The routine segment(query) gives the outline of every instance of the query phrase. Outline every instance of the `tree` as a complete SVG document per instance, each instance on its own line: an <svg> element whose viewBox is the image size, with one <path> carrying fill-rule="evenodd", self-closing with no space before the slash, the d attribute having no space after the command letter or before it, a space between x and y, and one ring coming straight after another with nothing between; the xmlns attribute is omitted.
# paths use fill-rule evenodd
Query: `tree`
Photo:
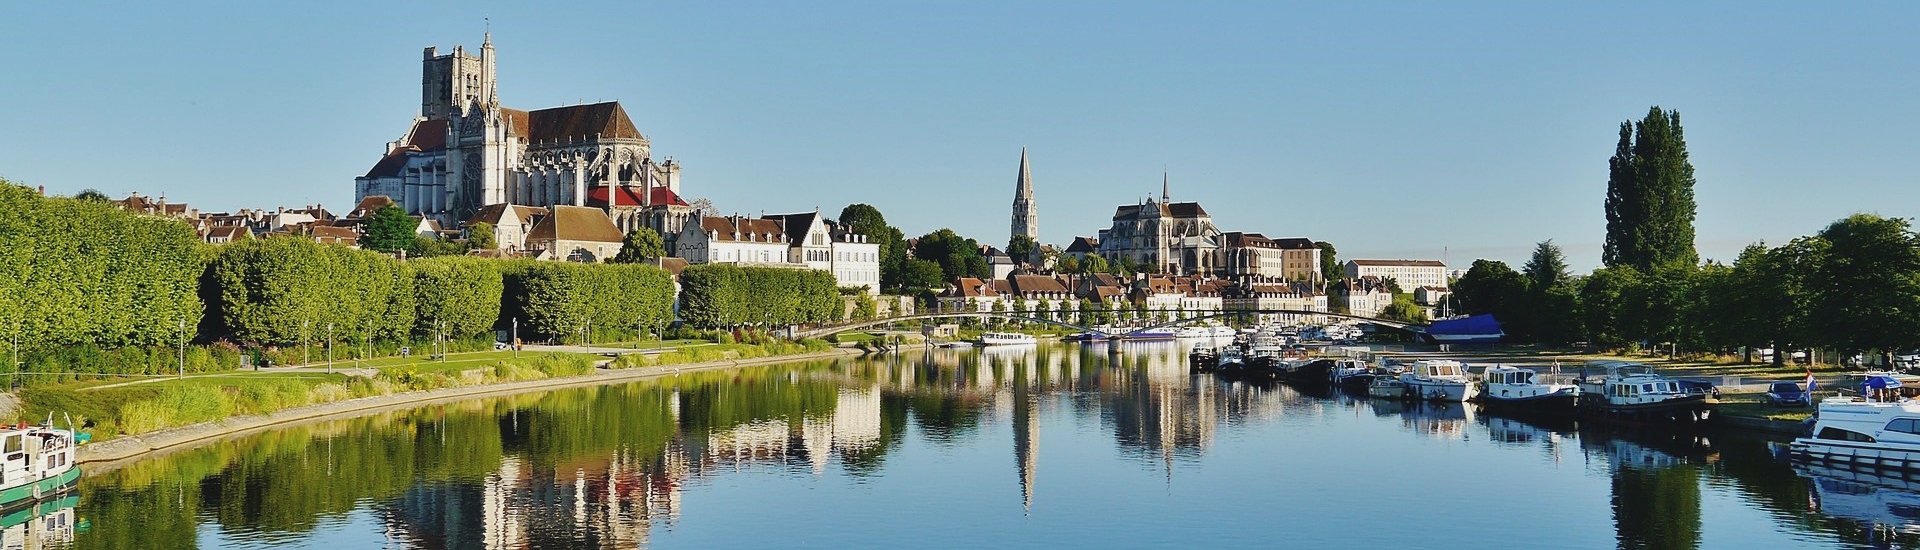
<svg viewBox="0 0 1920 550"><path fill-rule="evenodd" d="M1408 295L1396 295L1391 303L1381 311L1381 317L1385 319L1403 321L1411 323L1424 323L1428 320L1425 309L1414 303Z"/></svg>
<svg viewBox="0 0 1920 550"><path fill-rule="evenodd" d="M990 276L988 266L977 242L960 236L951 229L942 229L922 236L918 239L914 251L915 258L934 261L939 265L945 279L964 277L984 278Z"/></svg>
<svg viewBox="0 0 1920 550"><path fill-rule="evenodd" d="M1598 269L1585 279L1578 295L1588 340L1598 345L1615 348L1624 347L1629 343L1628 330L1622 322L1627 292L1641 283L1639 272L1629 267Z"/></svg>
<svg viewBox="0 0 1920 550"><path fill-rule="evenodd" d="M1108 262L1104 257L1096 255L1088 255L1080 264L1080 273L1086 274L1103 273L1108 273L1111 269Z"/></svg>
<svg viewBox="0 0 1920 550"><path fill-rule="evenodd" d="M648 227L637 227L627 233L624 239L622 248L616 256L609 261L615 263L641 263L666 256L663 238L654 230Z"/></svg>
<svg viewBox="0 0 1920 550"><path fill-rule="evenodd" d="M422 258L465 255L469 248L462 243L450 242L423 235L411 235L412 241L406 248L410 257Z"/></svg>
<svg viewBox="0 0 1920 550"><path fill-rule="evenodd" d="M1398 282L1396 278L1392 277L1386 277L1382 281L1391 294L1398 295L1407 293Z"/></svg>
<svg viewBox="0 0 1920 550"><path fill-rule="evenodd" d="M1337 259L1337 253L1335 247L1330 242L1318 241L1314 245L1320 250L1320 263L1319 270L1323 281L1336 281L1344 278L1344 271L1340 263Z"/></svg>
<svg viewBox="0 0 1920 550"><path fill-rule="evenodd" d="M1693 189L1695 181L1677 111L1663 111L1656 105L1641 122L1622 122L1615 154L1609 161L1608 189L1605 204L1607 228L1602 260L1607 267L1628 266L1650 274L1656 266L1673 263L1694 264L1699 260L1694 245L1695 202Z"/></svg>
<svg viewBox="0 0 1920 550"><path fill-rule="evenodd" d="M1528 262L1523 267L1523 273L1533 288L1543 291L1557 286L1568 279L1567 267L1561 249L1549 239L1536 244L1536 248Z"/></svg>
<svg viewBox="0 0 1920 550"><path fill-rule="evenodd" d="M1037 244L1031 237L1024 235L1012 235L1006 250L1009 257L1018 264L1025 264L1032 263L1035 258L1038 248Z"/></svg>
<svg viewBox="0 0 1920 550"><path fill-rule="evenodd" d="M1526 279L1503 262L1491 260L1475 260L1465 275L1453 285L1454 295L1461 312L1469 314L1492 314L1511 335L1524 340L1533 337L1524 321L1527 296Z"/></svg>
<svg viewBox="0 0 1920 550"><path fill-rule="evenodd" d="M361 237L360 243L363 248L384 253L392 253L409 247L415 243L415 230L418 222L406 213L404 209L393 203L388 203L368 216L366 234Z"/></svg>
<svg viewBox="0 0 1920 550"><path fill-rule="evenodd" d="M929 260L918 259L907 262L903 271L902 283L904 288L911 289L930 290L944 287L949 279L945 277L938 263Z"/></svg>
<svg viewBox="0 0 1920 550"><path fill-rule="evenodd" d="M1915 313L1920 311L1920 234L1915 233L1907 220L1867 214L1856 214L1833 223L1819 233L1819 238L1825 241L1826 249L1811 278L1812 301L1811 316L1821 321L1814 326L1820 343L1839 349L1845 355L1875 349L1884 354L1920 346L1920 325L1914 322Z"/></svg>
<svg viewBox="0 0 1920 550"><path fill-rule="evenodd" d="M74 199L87 202L93 202L102 203L110 201L109 197L97 189L87 188L74 195Z"/></svg>
<svg viewBox="0 0 1920 550"><path fill-rule="evenodd" d="M689 201L689 205L697 216L718 216L719 212L710 199L703 197L695 198Z"/></svg>
<svg viewBox="0 0 1920 550"><path fill-rule="evenodd" d="M494 225L484 222L477 222L468 228L468 247L473 250L489 250L499 248L495 235Z"/></svg>
<svg viewBox="0 0 1920 550"><path fill-rule="evenodd" d="M1066 256L1062 255L1054 266L1057 272L1075 274L1080 273L1081 266L1079 260L1074 256Z"/></svg>

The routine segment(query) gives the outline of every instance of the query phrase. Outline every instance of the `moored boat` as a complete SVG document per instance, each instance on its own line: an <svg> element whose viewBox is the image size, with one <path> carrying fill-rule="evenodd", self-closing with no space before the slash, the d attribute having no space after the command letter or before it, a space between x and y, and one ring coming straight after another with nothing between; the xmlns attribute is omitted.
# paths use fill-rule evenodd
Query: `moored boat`
<svg viewBox="0 0 1920 550"><path fill-rule="evenodd" d="M1246 358L1243 352L1237 347L1228 347L1221 350L1215 363L1214 371L1223 374L1236 374L1246 369Z"/></svg>
<svg viewBox="0 0 1920 550"><path fill-rule="evenodd" d="M1652 368L1642 364L1619 361L1594 361L1587 364L1577 382L1579 390L1579 411L1581 415L1608 419L1658 423L1689 423L1707 419L1717 402L1710 393L1687 391L1680 381L1654 372ZM1588 374L1593 369L1601 370L1601 374Z"/></svg>
<svg viewBox="0 0 1920 550"><path fill-rule="evenodd" d="M1405 383L1407 395L1417 399L1435 401L1461 402L1471 398L1472 391L1463 366L1460 362L1451 360L1419 360L1411 365L1407 373L1401 375L1400 380Z"/></svg>
<svg viewBox="0 0 1920 550"><path fill-rule="evenodd" d="M1128 332L1123 329L1121 333L1126 340L1134 341L1153 340L1171 340L1176 339L1178 333L1175 329L1166 327L1160 327Z"/></svg>
<svg viewBox="0 0 1920 550"><path fill-rule="evenodd" d="M1198 345L1191 349L1188 355L1189 368L1195 372L1211 372L1217 367L1219 360L1219 352L1210 346Z"/></svg>
<svg viewBox="0 0 1920 550"><path fill-rule="evenodd" d="M4 445L4 454L0 454L0 508L10 508L66 491L76 485L81 472L75 464L76 437L72 430L54 428L49 425L33 426L21 425L0 429L0 445Z"/></svg>
<svg viewBox="0 0 1920 550"><path fill-rule="evenodd" d="M1513 413L1555 415L1571 415L1575 413L1580 388L1569 384L1551 384L1538 382L1538 372L1530 369L1507 366L1495 366L1488 369L1482 376L1484 387L1479 394L1480 401L1492 409Z"/></svg>
<svg viewBox="0 0 1920 550"><path fill-rule="evenodd" d="M1339 360L1334 375L1334 383L1350 393L1364 393L1377 375L1369 365L1362 361L1351 359Z"/></svg>
<svg viewBox="0 0 1920 550"><path fill-rule="evenodd" d="M979 344L985 346L1030 345L1037 344L1037 339L1030 335L1018 333L987 332L982 334Z"/></svg>
<svg viewBox="0 0 1920 550"><path fill-rule="evenodd" d="M1408 395L1406 384L1396 376L1376 376L1369 384L1367 390L1370 397L1390 399L1406 399Z"/></svg>
<svg viewBox="0 0 1920 550"><path fill-rule="evenodd" d="M1810 436L1797 438L1789 444L1789 453L1797 459L1854 468L1868 468L1884 471L1897 471L1909 474L1920 473L1920 402L1905 400L1888 402L1836 397L1824 399L1819 405Z"/></svg>

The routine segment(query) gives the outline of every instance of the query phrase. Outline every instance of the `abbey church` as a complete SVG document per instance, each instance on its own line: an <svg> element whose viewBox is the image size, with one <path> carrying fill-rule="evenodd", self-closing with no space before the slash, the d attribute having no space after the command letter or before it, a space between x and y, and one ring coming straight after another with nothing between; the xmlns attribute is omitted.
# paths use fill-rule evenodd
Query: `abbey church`
<svg viewBox="0 0 1920 550"><path fill-rule="evenodd" d="M389 196L409 212L450 226L466 220L484 206L502 203L547 208L559 205L603 208L622 231L649 226L664 236L676 235L696 212L680 195L680 165L669 159L657 162L651 154L649 140L640 133L618 101L526 111L503 107L497 92L496 59L489 32L476 56L459 47L442 56L434 46L423 50L420 114L401 138L387 144L383 157L364 175L355 179L356 201L375 195Z"/></svg>

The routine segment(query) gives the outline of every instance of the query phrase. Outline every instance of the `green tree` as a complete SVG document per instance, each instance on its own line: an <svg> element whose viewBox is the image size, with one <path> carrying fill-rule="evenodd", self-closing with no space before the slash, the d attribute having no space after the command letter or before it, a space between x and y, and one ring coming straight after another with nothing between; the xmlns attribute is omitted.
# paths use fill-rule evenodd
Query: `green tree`
<svg viewBox="0 0 1920 550"><path fill-rule="evenodd" d="M1814 326L1820 343L1839 349L1846 355L1876 349L1884 355L1898 349L1909 349L1920 345L1920 323L1913 322L1920 313L1920 234L1915 233L1906 219L1883 217L1871 214L1856 214L1833 223L1819 233L1818 237L1826 242L1826 250L1811 279L1812 299L1811 317L1822 320Z"/></svg>
<svg viewBox="0 0 1920 550"><path fill-rule="evenodd" d="M1510 268L1506 263L1492 260L1476 259L1465 275L1453 285L1454 295L1461 313L1472 314L1491 314L1502 323L1504 330L1518 339L1527 340L1532 338L1528 327L1523 321L1527 307L1528 291L1525 278Z"/></svg>
<svg viewBox="0 0 1920 550"><path fill-rule="evenodd" d="M1344 270L1337 258L1337 252L1333 244L1323 241L1315 241L1315 245L1320 251L1320 263L1319 270L1323 281L1336 281L1344 278Z"/></svg>
<svg viewBox="0 0 1920 550"><path fill-rule="evenodd" d="M495 229L493 225L485 222L478 222L469 227L468 247L473 250L489 250L499 248L495 235Z"/></svg>
<svg viewBox="0 0 1920 550"><path fill-rule="evenodd" d="M987 278L990 272L976 240L961 237L950 229L942 229L922 236L917 241L914 252L915 258L934 261L940 266L944 279L949 280L960 277Z"/></svg>
<svg viewBox="0 0 1920 550"><path fill-rule="evenodd" d="M412 236L412 241L406 248L410 257L421 258L465 255L469 248L461 243L444 241L440 239L417 234Z"/></svg>
<svg viewBox="0 0 1920 550"><path fill-rule="evenodd" d="M1642 276L1631 267L1598 269L1585 279L1578 295L1587 337L1593 343L1604 347L1619 348L1628 345L1630 329L1622 322L1629 290L1640 285Z"/></svg>
<svg viewBox="0 0 1920 550"><path fill-rule="evenodd" d="M1527 280L1531 298L1529 311L1523 320L1531 325L1527 330L1539 341L1558 344L1572 341L1581 338L1581 322L1578 310L1578 290L1574 287L1575 281L1569 276L1561 249L1549 239L1538 243L1530 259L1523 267L1522 275Z"/></svg>
<svg viewBox="0 0 1920 550"><path fill-rule="evenodd" d="M1694 247L1694 172L1689 160L1678 111L1663 111L1655 105L1640 122L1622 122L1615 154L1609 161L1609 177L1605 206L1607 229L1602 260L1607 267L1629 266L1651 274L1657 266L1674 263L1693 265L1699 260Z"/></svg>
<svg viewBox="0 0 1920 550"><path fill-rule="evenodd" d="M1413 323L1424 323L1428 321L1425 309L1414 303L1410 295L1396 294L1392 302L1382 310L1381 317L1390 320L1398 320Z"/></svg>
<svg viewBox="0 0 1920 550"><path fill-rule="evenodd" d="M871 294L862 292L855 295L855 305L853 314L854 320L863 321L877 318L877 305L875 300Z"/></svg>
<svg viewBox="0 0 1920 550"><path fill-rule="evenodd" d="M1038 246L1034 239L1025 235L1013 235L1010 240L1005 253L1018 264L1028 264L1033 262L1037 256Z"/></svg>
<svg viewBox="0 0 1920 550"><path fill-rule="evenodd" d="M1055 270L1061 273L1077 274L1081 272L1081 266L1079 260L1073 256L1061 256L1057 261L1055 265Z"/></svg>
<svg viewBox="0 0 1920 550"><path fill-rule="evenodd" d="M1396 278L1392 277L1386 277L1382 281L1390 293L1396 295L1408 293L1398 282Z"/></svg>
<svg viewBox="0 0 1920 550"><path fill-rule="evenodd" d="M902 284L904 288L911 289L929 290L944 288L949 280L942 272L939 264L930 260L916 259L908 262L903 270Z"/></svg>
<svg viewBox="0 0 1920 550"><path fill-rule="evenodd" d="M1528 262L1523 267L1523 273L1534 289L1548 289L1558 286L1569 278L1562 250L1549 239L1538 243Z"/></svg>
<svg viewBox="0 0 1920 550"><path fill-rule="evenodd" d="M639 263L649 261L666 256L663 239L656 231L648 227L638 227L628 232L624 238L621 250L611 261L615 263Z"/></svg>
<svg viewBox="0 0 1920 550"><path fill-rule="evenodd" d="M110 201L109 197L97 189L87 188L74 195L74 199L79 201L105 203Z"/></svg>
<svg viewBox="0 0 1920 550"><path fill-rule="evenodd" d="M360 238L360 245L366 249L384 253L391 253L411 247L415 242L415 232L418 222L396 204L388 203L368 216L366 233Z"/></svg>
<svg viewBox="0 0 1920 550"><path fill-rule="evenodd" d="M1086 274L1105 273L1110 273L1111 269L1108 262L1104 257L1097 255L1088 255L1080 264L1080 273Z"/></svg>

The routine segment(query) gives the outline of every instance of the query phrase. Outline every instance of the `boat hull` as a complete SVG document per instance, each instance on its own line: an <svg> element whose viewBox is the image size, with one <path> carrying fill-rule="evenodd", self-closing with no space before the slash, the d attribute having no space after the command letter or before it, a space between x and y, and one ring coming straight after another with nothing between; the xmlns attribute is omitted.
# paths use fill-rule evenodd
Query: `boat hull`
<svg viewBox="0 0 1920 550"><path fill-rule="evenodd" d="M81 475L81 468L73 467L55 476L16 486L0 489L0 509L38 500L47 496L63 493L76 485Z"/></svg>
<svg viewBox="0 0 1920 550"><path fill-rule="evenodd" d="M1505 397L1486 395L1480 396L1480 402L1491 410L1509 414L1529 414L1553 416L1572 416L1578 411L1578 393L1569 389L1548 394L1522 397Z"/></svg>
<svg viewBox="0 0 1920 550"><path fill-rule="evenodd" d="M1663 423L1692 423L1706 420L1716 402L1703 395L1688 395L1651 403L1619 404L1609 402L1603 395L1582 393L1578 408L1579 413L1585 417L1632 422Z"/></svg>
<svg viewBox="0 0 1920 550"><path fill-rule="evenodd" d="M1880 443L1872 443L1819 439L1803 437L1795 440L1789 444L1789 453L1794 459L1839 467L1843 469L1916 473L1920 473L1920 446Z"/></svg>
<svg viewBox="0 0 1920 550"><path fill-rule="evenodd" d="M1469 396L1468 383L1462 382L1413 380L1406 382L1406 390L1407 394L1421 400L1451 402L1465 402Z"/></svg>

